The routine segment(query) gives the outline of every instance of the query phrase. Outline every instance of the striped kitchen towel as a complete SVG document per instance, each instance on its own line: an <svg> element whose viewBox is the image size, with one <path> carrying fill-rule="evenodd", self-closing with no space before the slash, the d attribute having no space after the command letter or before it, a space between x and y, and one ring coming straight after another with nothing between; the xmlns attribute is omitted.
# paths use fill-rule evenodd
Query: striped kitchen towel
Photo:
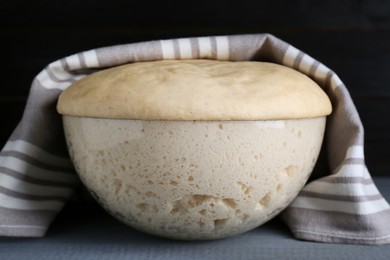
<svg viewBox="0 0 390 260"><path fill-rule="evenodd" d="M62 130L61 119L55 108L58 95L73 82L91 73L100 69L132 62L165 59L190 59L203 58L223 60L254 60L275 62L291 67L313 78L328 93L333 105L333 113L328 117L326 135L327 161L330 171L327 175L316 177L304 187L300 194L281 215L295 236L300 239L325 242L363 244L381 244L390 243L390 209L389 205L381 195L374 184L364 162L363 128L356 109L344 84L334 72L308 55L285 42L269 34L253 34L175 39L143 42L100 48L79 53L56 61L48 65L33 81L23 117L0 154L0 235L38 237L44 235L52 221L70 197L79 182L75 174L67 154Z"/></svg>

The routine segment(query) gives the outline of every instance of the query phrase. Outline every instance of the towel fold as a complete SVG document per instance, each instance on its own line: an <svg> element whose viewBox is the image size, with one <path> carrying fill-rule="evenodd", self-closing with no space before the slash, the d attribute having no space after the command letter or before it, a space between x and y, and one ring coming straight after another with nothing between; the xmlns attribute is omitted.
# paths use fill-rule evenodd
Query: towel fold
<svg viewBox="0 0 390 260"><path fill-rule="evenodd" d="M363 127L356 109L346 87L335 72L303 52L283 41L269 34L251 34L186 38L135 43L100 48L83 52L61 59L50 64L35 77L32 84L23 117L0 153L0 236L11 236L38 237L44 236L52 221L70 198L79 182L68 156L62 129L61 118L55 108L58 95L73 82L97 70L132 62L166 59L193 59L202 58L222 60L253 60L274 62L293 68L307 75L317 82L330 97L333 107L333 113L328 117L324 147L327 154L328 173L323 176L313 176L296 198L280 215L296 238L321 242L363 244L381 244L390 243L390 227L387 223L390 218L390 206L378 191L365 164Z"/></svg>

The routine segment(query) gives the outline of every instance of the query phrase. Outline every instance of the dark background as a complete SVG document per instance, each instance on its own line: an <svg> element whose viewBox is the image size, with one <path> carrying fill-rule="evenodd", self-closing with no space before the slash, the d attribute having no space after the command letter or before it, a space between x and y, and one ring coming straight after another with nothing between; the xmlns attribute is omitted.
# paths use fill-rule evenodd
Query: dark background
<svg viewBox="0 0 390 260"><path fill-rule="evenodd" d="M85 50L104 46L150 40L194 36L254 33L270 33L286 41L322 62L335 71L347 86L360 114L365 130L365 148L367 165L373 175L389 175L390 165L389 139L390 121L390 1L382 0L343 0L321 1L297 0L267 0L207 1L203 0L193 1L114 1L38 0L34 1L20 0L2 0L0 4L1 62L0 109L2 116L0 131L0 146L3 146L21 117L31 82L36 74L51 62L66 56Z"/></svg>

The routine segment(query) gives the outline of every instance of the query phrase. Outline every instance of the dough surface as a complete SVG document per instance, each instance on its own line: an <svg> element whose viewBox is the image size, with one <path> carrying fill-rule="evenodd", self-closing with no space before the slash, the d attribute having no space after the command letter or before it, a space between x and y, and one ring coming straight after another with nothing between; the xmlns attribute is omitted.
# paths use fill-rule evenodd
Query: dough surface
<svg viewBox="0 0 390 260"><path fill-rule="evenodd" d="M327 95L315 82L305 75L293 69L277 64L253 61L175 60L164 60L158 61L133 63L103 70L90 75L74 83L61 94L56 108L60 114L104 118L158 120L276 120L317 117L330 114L332 110L331 104Z"/></svg>

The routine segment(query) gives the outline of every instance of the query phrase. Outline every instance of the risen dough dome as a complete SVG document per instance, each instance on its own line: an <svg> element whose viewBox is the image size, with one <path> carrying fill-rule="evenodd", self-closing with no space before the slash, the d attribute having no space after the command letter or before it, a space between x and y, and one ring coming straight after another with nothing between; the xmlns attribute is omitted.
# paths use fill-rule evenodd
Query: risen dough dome
<svg viewBox="0 0 390 260"><path fill-rule="evenodd" d="M238 62L228 61L202 60L161 60L163 61L141 62L128 64L100 71L90 75L76 82L62 93L59 99L57 108L59 113L69 115L105 118L159 120L254 120L307 118L327 115L331 113L331 104L328 97L316 83L304 74L290 68L272 63L249 61Z"/></svg>

